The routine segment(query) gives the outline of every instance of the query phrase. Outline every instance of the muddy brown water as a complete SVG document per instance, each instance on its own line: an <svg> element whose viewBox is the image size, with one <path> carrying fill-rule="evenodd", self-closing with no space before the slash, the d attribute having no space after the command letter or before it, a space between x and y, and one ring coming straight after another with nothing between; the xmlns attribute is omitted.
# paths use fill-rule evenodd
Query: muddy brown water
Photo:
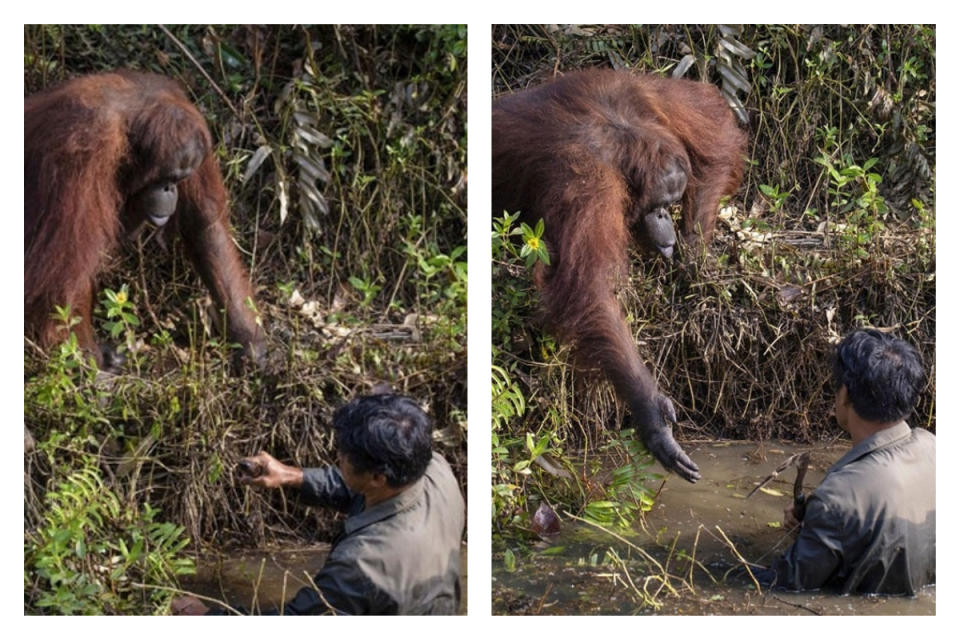
<svg viewBox="0 0 960 640"><path fill-rule="evenodd" d="M278 608L293 597L300 588L311 585L310 579L322 568L330 549L328 544L318 544L307 547L243 551L229 554L212 554L201 557L197 563L197 575L181 578L181 587L185 590L220 602L254 611ZM461 600L459 614L465 614L467 609L467 549L465 543L461 547Z"/></svg>
<svg viewBox="0 0 960 640"><path fill-rule="evenodd" d="M827 592L789 593L756 589L746 577L726 574L740 564L731 546L747 560L767 565L788 547L793 537L781 527L784 508L790 504L796 471L790 468L748 499L744 496L793 452L811 450L811 464L804 483L806 494L821 481L827 469L850 447L844 444L827 447L799 447L785 443L721 443L700 444L691 454L703 474L698 484L688 484L671 475L653 508L634 534L622 540L593 526L564 517L561 535L548 543L507 543L517 561L513 571L506 570L503 545L494 548L492 612L496 615L668 614L676 615L935 615L936 587L927 587L917 597L841 596ZM667 587L655 575L665 572L672 576ZM646 552L656 563L643 559ZM696 562L691 571L691 556Z"/></svg>

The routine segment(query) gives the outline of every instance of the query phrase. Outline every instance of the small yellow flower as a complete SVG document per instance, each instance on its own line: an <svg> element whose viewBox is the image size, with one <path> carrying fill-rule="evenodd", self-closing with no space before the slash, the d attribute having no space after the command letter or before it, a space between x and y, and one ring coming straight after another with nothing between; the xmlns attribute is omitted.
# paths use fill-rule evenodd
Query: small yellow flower
<svg viewBox="0 0 960 640"><path fill-rule="evenodd" d="M127 296L126 291L122 290L117 292L116 297L117 304L122 305L127 301Z"/></svg>
<svg viewBox="0 0 960 640"><path fill-rule="evenodd" d="M537 237L531 237L526 240L527 245L531 250L535 251L539 250L540 246L540 239Z"/></svg>

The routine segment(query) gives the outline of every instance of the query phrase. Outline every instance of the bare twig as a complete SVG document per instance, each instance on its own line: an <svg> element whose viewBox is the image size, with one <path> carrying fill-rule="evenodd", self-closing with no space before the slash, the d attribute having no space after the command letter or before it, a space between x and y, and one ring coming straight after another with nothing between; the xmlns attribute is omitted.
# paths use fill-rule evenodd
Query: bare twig
<svg viewBox="0 0 960 640"><path fill-rule="evenodd" d="M742 556L733 543L727 536L720 526L716 524L716 528L719 532L725 542L738 559L746 569L757 590L758 594L762 594L763 592L759 583L752 571L750 567L750 563Z"/></svg>

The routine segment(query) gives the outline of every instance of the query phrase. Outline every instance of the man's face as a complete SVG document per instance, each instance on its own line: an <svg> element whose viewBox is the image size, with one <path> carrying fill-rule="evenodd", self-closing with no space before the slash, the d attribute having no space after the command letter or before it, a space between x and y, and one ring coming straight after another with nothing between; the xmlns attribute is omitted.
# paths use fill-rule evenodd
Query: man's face
<svg viewBox="0 0 960 640"><path fill-rule="evenodd" d="M378 484L382 484L382 474L376 474L372 472L360 472L351 464L346 454L338 451L338 467L345 483L350 490L356 493L361 493L365 494L368 490Z"/></svg>

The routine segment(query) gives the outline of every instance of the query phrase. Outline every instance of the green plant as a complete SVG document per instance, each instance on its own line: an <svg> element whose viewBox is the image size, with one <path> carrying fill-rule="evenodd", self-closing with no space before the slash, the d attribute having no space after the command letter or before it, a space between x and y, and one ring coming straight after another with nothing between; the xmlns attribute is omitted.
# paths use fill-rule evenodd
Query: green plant
<svg viewBox="0 0 960 640"><path fill-rule="evenodd" d="M491 463L492 487L492 518L494 522L505 524L515 520L524 511L525 499L522 489L524 477L530 473L529 464L536 458L517 454L521 439L512 436L511 426L522 418L526 410L526 400L522 390L503 367L494 364L492 368L491 385L492 398ZM531 454L540 449L546 450L549 440L548 434L529 450ZM494 360L498 360L499 350L494 347Z"/></svg>
<svg viewBox="0 0 960 640"><path fill-rule="evenodd" d="M516 383L512 381L508 372L501 367L494 364L492 370L491 390L492 394L492 419L495 432L506 427L512 419L521 418L525 411L526 407L524 395Z"/></svg>
<svg viewBox="0 0 960 640"><path fill-rule="evenodd" d="M437 25L428 29L424 28L417 32L417 39L429 44L425 59L431 67L444 71L447 75L451 75L465 64L467 53L467 25L448 24L450 25Z"/></svg>
<svg viewBox="0 0 960 640"><path fill-rule="evenodd" d="M541 238L544 228L542 220L532 229L524 223L515 225L519 215L506 213L502 217L493 221L492 249L498 285L495 289L496 300L493 306L493 362L491 374L492 409L492 446L493 520L502 524L513 522L522 515L525 507L524 484L531 472L530 464L541 454L547 450L552 434L547 433L539 436L535 443L533 434L518 435L527 404L523 389L513 378L512 372L516 364L498 345L508 343L514 326L523 322L523 310L530 300L530 289L520 281L528 276L526 272L539 261L546 263L549 258ZM523 443L527 443L527 451L523 450Z"/></svg>
<svg viewBox="0 0 960 640"><path fill-rule="evenodd" d="M369 306L375 297L383 287L366 279L354 276L350 276L348 280L353 287L363 294L363 299L360 303L361 308L365 308Z"/></svg>
<svg viewBox="0 0 960 640"><path fill-rule="evenodd" d="M28 605L40 611L66 615L140 612L146 603L159 613L164 610L170 598L169 591L158 587L175 584L178 576L194 572L193 561L180 554L189 542L179 525L154 521L158 512L145 503L142 510L130 505L122 505L118 497L103 481L91 458L82 466L71 473L46 495L44 518L37 531L25 535L25 579L27 583Z"/></svg>
<svg viewBox="0 0 960 640"><path fill-rule="evenodd" d="M66 338L58 345L42 370L28 380L24 390L25 422L32 428L29 418L38 418L29 409L36 408L44 417L55 416L58 428L50 432L50 438L40 441L39 447L48 457L52 464L57 457L55 450L62 445L69 449L69 445L75 438L80 446L89 438L88 425L102 421L101 405L104 396L95 385L97 370L95 361L80 347L76 334L69 330L81 320L71 314L69 306L57 308L56 315L66 333Z"/></svg>
<svg viewBox="0 0 960 640"><path fill-rule="evenodd" d="M779 185L772 185L760 184L759 187L760 191L770 200L770 205L771 213L775 214L781 210L785 202L790 196L790 190L784 191L780 191Z"/></svg>
<svg viewBox="0 0 960 640"><path fill-rule="evenodd" d="M494 256L499 256L506 261L519 258L524 260L526 269L531 269L536 263L550 264L548 248L542 237L545 229L544 221L539 219L534 228L521 221L520 226L514 226L520 213L510 214L505 211L501 219L494 219L494 230L492 240L492 249ZM521 242L519 250L515 245L512 239L516 236L520 236Z"/></svg>
<svg viewBox="0 0 960 640"><path fill-rule="evenodd" d="M403 242L408 266L415 275L419 292L418 301L421 308L429 310L431 321L426 328L458 352L462 349L462 342L466 332L466 309L468 274L465 245L458 245L448 252L444 252L424 233L422 216L412 216Z"/></svg>
<svg viewBox="0 0 960 640"><path fill-rule="evenodd" d="M68 333L72 330L72 328L82 321L80 317L72 314L70 305L68 304L64 306L55 305L55 311L52 315L53 318L57 320L63 330Z"/></svg>
<svg viewBox="0 0 960 640"><path fill-rule="evenodd" d="M104 289L101 301L106 319L103 323L103 327L107 330L112 340L123 339L117 346L117 350L121 353L126 352L131 353L135 350L136 342L136 330L140 325L140 321L135 312L136 307L130 298L127 284L123 284L118 292L108 288Z"/></svg>
<svg viewBox="0 0 960 640"><path fill-rule="evenodd" d="M838 166L826 151L814 160L826 169L830 179L829 193L833 196L833 204L837 209L837 214L844 214L854 209L863 211L875 218L885 216L889 211L884 199L879 195L878 187L882 181L882 175L871 170L879 160L871 157L861 166L855 164L849 155L842 156L842 163Z"/></svg>
<svg viewBox="0 0 960 640"><path fill-rule="evenodd" d="M662 475L650 471L654 463L653 457L647 450L642 440L638 439L632 429L625 429L616 434L611 434L610 439L603 449L607 452L624 455L624 463L613 469L610 479L605 488L605 499L588 503L584 510L584 518L601 526L608 527L616 527L625 529L631 526L640 515L650 510L654 503L654 492L649 486L663 479Z"/></svg>
<svg viewBox="0 0 960 640"><path fill-rule="evenodd" d="M884 220L890 211L878 188L883 179L880 174L872 170L878 162L878 158L870 158L861 166L855 163L850 155L841 153L837 150L832 154L825 150L814 161L823 167L829 178L828 192L832 197L835 219L840 220L841 239L847 248L862 258L870 254L866 248L885 227ZM826 147L835 143L835 130L827 129L822 132ZM839 155L839 163L833 157Z"/></svg>

